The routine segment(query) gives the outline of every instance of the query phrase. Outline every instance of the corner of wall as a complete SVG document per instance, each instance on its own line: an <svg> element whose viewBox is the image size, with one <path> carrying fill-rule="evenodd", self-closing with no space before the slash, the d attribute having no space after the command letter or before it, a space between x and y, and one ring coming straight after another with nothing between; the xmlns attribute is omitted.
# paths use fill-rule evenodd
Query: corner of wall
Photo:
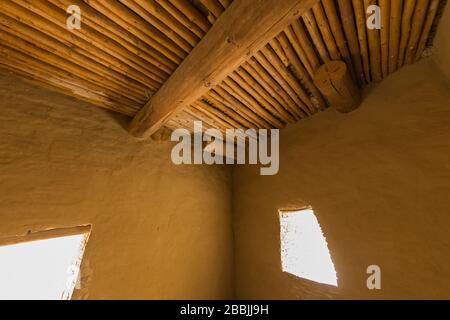
<svg viewBox="0 0 450 320"><path fill-rule="evenodd" d="M450 82L450 61L448 58L450 55L450 33L448 32L450 29L450 13L449 4L447 4L445 8L441 19L439 28L436 36L434 46L435 44L436 52L433 58L434 62L436 63L438 67Z"/></svg>

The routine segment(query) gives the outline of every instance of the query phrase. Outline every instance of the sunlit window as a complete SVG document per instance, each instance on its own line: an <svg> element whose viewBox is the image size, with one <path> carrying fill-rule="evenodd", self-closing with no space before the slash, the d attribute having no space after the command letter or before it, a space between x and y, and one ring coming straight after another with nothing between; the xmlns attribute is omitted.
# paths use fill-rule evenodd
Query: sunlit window
<svg viewBox="0 0 450 320"><path fill-rule="evenodd" d="M60 236L53 238L38 240L21 242L14 244L0 246L0 300L67 300L71 298L73 291L79 280L79 269L82 257L88 236L87 232L68 236Z"/></svg>
<svg viewBox="0 0 450 320"><path fill-rule="evenodd" d="M320 283L337 286L337 276L328 248L327 243L317 219L312 209L306 209L298 211L280 211L280 218L281 258L283 271L299 277Z"/></svg>

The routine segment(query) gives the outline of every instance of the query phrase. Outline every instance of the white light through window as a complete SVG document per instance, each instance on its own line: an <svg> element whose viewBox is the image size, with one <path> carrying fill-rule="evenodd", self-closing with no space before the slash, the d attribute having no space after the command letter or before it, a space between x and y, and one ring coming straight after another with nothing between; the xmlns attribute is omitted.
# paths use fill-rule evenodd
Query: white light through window
<svg viewBox="0 0 450 320"><path fill-rule="evenodd" d="M78 279L78 274L85 243L87 239L87 234L73 235L10 245L0 246L0 300L68 300L71 298L73 291Z"/></svg>
<svg viewBox="0 0 450 320"><path fill-rule="evenodd" d="M282 270L296 276L317 282L330 285L337 286L337 278L336 273L327 245L327 243L314 212L310 209L286 212L280 212L280 228Z"/></svg>

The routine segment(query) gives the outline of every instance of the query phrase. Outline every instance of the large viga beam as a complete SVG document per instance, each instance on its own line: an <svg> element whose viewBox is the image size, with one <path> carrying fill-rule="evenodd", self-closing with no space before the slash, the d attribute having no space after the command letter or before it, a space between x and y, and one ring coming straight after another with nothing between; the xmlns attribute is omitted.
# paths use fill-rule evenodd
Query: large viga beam
<svg viewBox="0 0 450 320"><path fill-rule="evenodd" d="M170 118L200 98L213 87L218 84L271 40L295 19L296 19L320 0L235 0L225 12L219 17L210 30L163 85L132 120L129 129L131 134L140 138L148 138L164 125Z"/></svg>

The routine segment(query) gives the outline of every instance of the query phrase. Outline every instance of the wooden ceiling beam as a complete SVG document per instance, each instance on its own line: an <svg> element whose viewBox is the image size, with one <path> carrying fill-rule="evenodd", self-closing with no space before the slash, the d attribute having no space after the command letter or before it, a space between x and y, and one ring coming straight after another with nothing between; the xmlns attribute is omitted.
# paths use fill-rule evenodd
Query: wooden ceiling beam
<svg viewBox="0 0 450 320"><path fill-rule="evenodd" d="M165 83L132 120L128 131L133 135L140 138L146 138L150 136L163 126L173 116L200 98L252 56L292 22L319 1L317 0L235 0L230 6L217 20L210 30Z"/></svg>

